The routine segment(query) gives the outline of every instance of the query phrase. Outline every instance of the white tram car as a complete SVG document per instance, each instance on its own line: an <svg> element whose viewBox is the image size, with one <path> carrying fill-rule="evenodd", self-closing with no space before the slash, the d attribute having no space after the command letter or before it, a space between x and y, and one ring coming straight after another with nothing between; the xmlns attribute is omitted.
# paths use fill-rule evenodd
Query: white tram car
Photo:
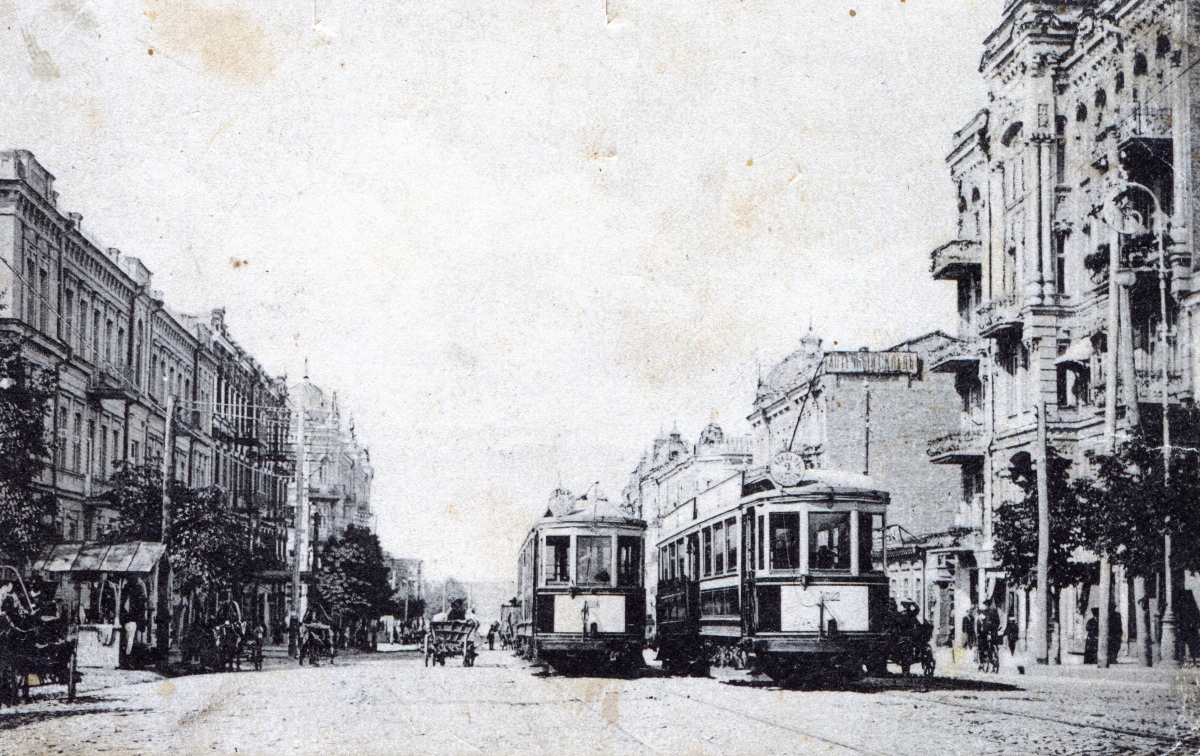
<svg viewBox="0 0 1200 756"><path fill-rule="evenodd" d="M716 485L664 516L658 551L657 630L661 661L670 672L705 671L711 666L753 667L777 679L796 679L833 674L844 677L886 666L883 636L889 598L883 535L889 496L862 474L806 469L786 459L788 471L746 471ZM873 543L882 552L873 560Z"/></svg>
<svg viewBox="0 0 1200 756"><path fill-rule="evenodd" d="M529 659L544 660L557 669L633 669L642 666L645 621L644 554L645 521L626 515L607 501L577 500L568 496L565 505L553 506L533 527L523 543L518 562L515 632L516 649Z"/></svg>

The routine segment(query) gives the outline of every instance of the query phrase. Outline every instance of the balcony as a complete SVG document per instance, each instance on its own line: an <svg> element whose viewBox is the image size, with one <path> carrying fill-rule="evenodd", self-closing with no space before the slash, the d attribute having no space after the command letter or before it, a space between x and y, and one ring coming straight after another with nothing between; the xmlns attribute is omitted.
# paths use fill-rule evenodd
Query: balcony
<svg viewBox="0 0 1200 756"><path fill-rule="evenodd" d="M137 395L137 389L135 377L132 370L128 367L121 369L109 367L101 367L88 377L86 389L89 398L96 399L134 399Z"/></svg>
<svg viewBox="0 0 1200 756"><path fill-rule="evenodd" d="M954 240L934 250L931 255L931 272L934 279L941 280L955 280L966 277L981 270L982 258L982 246L979 241L969 240Z"/></svg>
<svg viewBox="0 0 1200 756"><path fill-rule="evenodd" d="M1172 109L1168 107L1156 107L1144 104L1139 104L1133 108L1133 112L1128 116L1122 118L1119 123L1111 127L1117 144L1123 146L1132 139L1172 139Z"/></svg>
<svg viewBox="0 0 1200 756"><path fill-rule="evenodd" d="M978 366L985 349L982 343L978 340L953 340L931 351L926 359L926 363L931 372L955 373L964 369L978 370Z"/></svg>
<svg viewBox="0 0 1200 756"><path fill-rule="evenodd" d="M936 439L930 442L927 452L931 462L935 464L962 464L971 460L981 458L984 453L983 435L981 431L959 431Z"/></svg>
<svg viewBox="0 0 1200 756"><path fill-rule="evenodd" d="M991 300L977 309L977 320L980 335L986 338L998 337L1002 332L1011 329L1019 329L1022 325L1019 302L1016 296L1008 296Z"/></svg>

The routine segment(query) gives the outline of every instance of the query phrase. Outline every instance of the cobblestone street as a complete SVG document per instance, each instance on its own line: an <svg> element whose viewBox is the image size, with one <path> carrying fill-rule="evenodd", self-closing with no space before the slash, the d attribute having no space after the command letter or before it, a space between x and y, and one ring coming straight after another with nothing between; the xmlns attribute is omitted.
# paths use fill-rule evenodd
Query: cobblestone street
<svg viewBox="0 0 1200 756"><path fill-rule="evenodd" d="M1064 754L1198 752L1195 738L1179 746L1188 718L1185 702L1195 698L1196 674L1185 672L1174 683L997 677L995 683L937 678L927 691L897 679L867 682L851 690L782 690L766 681L661 677L654 669L637 679L547 677L501 651L484 652L473 669L462 668L454 658L445 667L427 668L414 656L393 654L356 657L320 668L281 666L263 671L152 679L145 674L98 689L85 685L79 703L65 704L47 697L0 713L0 752L7 754L100 753L563 753L864 753L929 755L949 753Z"/></svg>

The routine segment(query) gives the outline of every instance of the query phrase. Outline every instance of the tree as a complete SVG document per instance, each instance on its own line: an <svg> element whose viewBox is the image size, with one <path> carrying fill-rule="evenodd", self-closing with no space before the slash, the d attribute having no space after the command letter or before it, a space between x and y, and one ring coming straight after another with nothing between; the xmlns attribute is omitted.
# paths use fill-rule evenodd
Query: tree
<svg viewBox="0 0 1200 756"><path fill-rule="evenodd" d="M22 356L20 341L4 340L0 342L0 559L23 566L33 559L56 538L54 519L57 512L57 503L53 495L36 490L35 484L51 455L47 420L52 418L51 404L55 394L55 377L53 372L37 366Z"/></svg>
<svg viewBox="0 0 1200 756"><path fill-rule="evenodd" d="M1114 563L1124 565L1134 576L1149 576L1161 571L1163 564L1163 537L1169 531L1173 536L1173 563L1178 569L1194 571L1200 568L1200 512L1195 504L1200 500L1200 466L1194 443L1182 433L1183 447L1172 450L1170 484L1163 475L1164 460L1160 439L1152 428L1137 428L1112 454L1091 455L1094 475L1076 481L1074 486L1081 505L1080 528L1082 535L1099 552L1107 552ZM1196 410L1183 410L1179 429L1187 431L1197 427Z"/></svg>
<svg viewBox="0 0 1200 756"><path fill-rule="evenodd" d="M172 481L170 523L166 543L176 590L183 595L197 589L209 590L236 587L255 574L258 556L251 548L249 531L245 520L234 512L224 492L216 487L192 489L177 481ZM161 540L162 487L160 470L152 466L123 465L110 479L112 488L104 496L118 514L117 527L103 537L109 543L136 540Z"/></svg>
<svg viewBox="0 0 1200 756"><path fill-rule="evenodd" d="M1009 470L1012 482L1023 492L1022 499L1005 501L997 507L993 524L994 552L1015 586L1028 587L1036 584L1038 532L1037 471L1028 453L1019 453L1012 458ZM1052 592L1090 577L1095 565L1075 561L1072 556L1077 547L1087 545L1080 524L1081 502L1069 476L1071 460L1061 455L1052 447L1047 447L1049 512L1050 516L1050 552L1048 576Z"/></svg>
<svg viewBox="0 0 1200 756"><path fill-rule="evenodd" d="M316 574L316 590L318 597L330 612L341 617L345 621L374 619L388 612L391 607L392 590L388 580L389 572L384 560L383 550L376 535L367 528L350 525L341 537L333 537L326 542Z"/></svg>

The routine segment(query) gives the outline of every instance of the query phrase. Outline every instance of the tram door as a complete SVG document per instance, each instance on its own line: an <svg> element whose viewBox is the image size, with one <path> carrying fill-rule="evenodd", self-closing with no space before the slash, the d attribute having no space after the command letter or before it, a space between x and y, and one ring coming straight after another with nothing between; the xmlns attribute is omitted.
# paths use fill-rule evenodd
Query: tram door
<svg viewBox="0 0 1200 756"><path fill-rule="evenodd" d="M742 549L742 583L740 607L741 623L741 629L743 637L753 636L756 632L755 569L757 556L755 548L755 509L751 507L744 511L741 531L743 540Z"/></svg>
<svg viewBox="0 0 1200 756"><path fill-rule="evenodd" d="M693 533L687 537L687 550L686 595L688 625L694 633L698 633L700 628L701 612L700 589L700 538L699 533Z"/></svg>

